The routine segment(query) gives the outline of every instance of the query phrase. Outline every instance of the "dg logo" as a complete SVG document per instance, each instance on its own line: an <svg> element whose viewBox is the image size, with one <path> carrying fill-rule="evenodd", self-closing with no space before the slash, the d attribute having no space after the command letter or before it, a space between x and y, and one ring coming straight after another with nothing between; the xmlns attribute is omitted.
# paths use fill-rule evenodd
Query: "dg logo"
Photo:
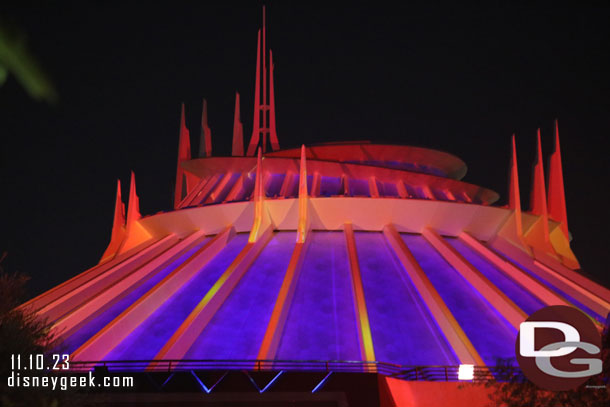
<svg viewBox="0 0 610 407"><path fill-rule="evenodd" d="M583 313L575 308L564 306L550 306L539 310L531 315L526 321L521 324L516 343L516 353L518 363L526 377L540 388L556 391L571 390L581 385L591 377L602 372L601 347L601 335L594 323Z"/></svg>

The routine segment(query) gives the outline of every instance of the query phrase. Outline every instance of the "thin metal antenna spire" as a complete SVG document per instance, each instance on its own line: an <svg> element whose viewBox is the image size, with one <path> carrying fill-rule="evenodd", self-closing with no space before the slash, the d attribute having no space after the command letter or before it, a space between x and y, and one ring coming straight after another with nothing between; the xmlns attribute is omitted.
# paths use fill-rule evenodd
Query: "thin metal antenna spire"
<svg viewBox="0 0 610 407"><path fill-rule="evenodd" d="M212 153L211 136L211 130L208 125L208 121L207 100L203 98L202 118L201 125L201 129L199 149L199 158L207 157L211 157Z"/></svg>
<svg viewBox="0 0 610 407"><path fill-rule="evenodd" d="M232 150L232 156L244 156L243 145L243 126L240 119L240 96L238 92L236 92L235 106L234 121L233 133Z"/></svg>
<svg viewBox="0 0 610 407"><path fill-rule="evenodd" d="M279 144L277 138L275 120L275 103L273 77L273 64L271 51L268 51L266 45L266 9L263 5L263 23L262 27L258 32L256 73L253 127L252 136L250 140L246 154L248 156L254 156L256 152L257 147L261 147L263 154L267 149L268 139L271 145L271 149L275 151L279 149ZM267 52L269 52L269 69L267 69ZM262 76L262 101L261 98L261 74ZM262 33L262 50L261 47L261 31Z"/></svg>

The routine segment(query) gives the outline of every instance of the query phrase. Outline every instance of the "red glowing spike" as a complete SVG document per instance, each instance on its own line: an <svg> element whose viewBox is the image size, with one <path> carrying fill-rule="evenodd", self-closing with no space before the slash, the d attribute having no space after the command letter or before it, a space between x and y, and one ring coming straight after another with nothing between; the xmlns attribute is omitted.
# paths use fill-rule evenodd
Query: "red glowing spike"
<svg viewBox="0 0 610 407"><path fill-rule="evenodd" d="M545 248L547 251L551 252L548 218L543 163L541 144L540 128L538 129L537 136L537 159L534 168L534 177L532 186L530 211L533 214L541 217L540 221L542 228L539 233L540 239L543 239L538 244ZM531 242L537 239L530 234L534 231L529 231L527 235L531 235L530 239Z"/></svg>
<svg viewBox="0 0 610 407"><path fill-rule="evenodd" d="M254 116L253 119L253 130L251 139L248 148L246 156L253 156L259 143L260 125L260 52L261 48L260 44L261 40L261 33L259 29L258 33L257 50L256 77L255 84Z"/></svg>
<svg viewBox="0 0 610 407"><path fill-rule="evenodd" d="M201 131L199 149L199 157L211 157L212 153L211 136L211 130L208 125L208 120L207 103L206 99L203 99L203 107L202 114Z"/></svg>
<svg viewBox="0 0 610 407"><path fill-rule="evenodd" d="M133 171L131 173L130 187L128 207L126 223L127 228L128 232L133 223L141 218L141 215L139 209L139 199L136 193L136 188L135 175Z"/></svg>
<svg viewBox="0 0 610 407"><path fill-rule="evenodd" d="M257 52L256 79L255 84L255 97L254 116L253 131L246 155L253 156L257 146L261 145L263 154L266 152L268 136L273 151L280 149L277 137L275 119L275 104L273 74L273 64L271 51L269 57L270 69L269 79L267 73L265 8L263 5L262 49L262 67L261 64L261 29L258 33ZM261 100L261 72L262 74L262 103ZM267 82L268 78L270 89L267 89ZM268 94L270 98L268 102Z"/></svg>
<svg viewBox="0 0 610 407"><path fill-rule="evenodd" d="M186 127L185 118L185 107L183 103L181 106L180 138L179 143L180 143L179 148L179 160L191 160L190 134L188 128Z"/></svg>
<svg viewBox="0 0 610 407"><path fill-rule="evenodd" d="M107 261L114 257L117 251L118 251L125 236L125 206L122 201L121 192L121 185L120 180L117 180L117 189L116 193L114 215L111 236L111 240L100 261L102 263Z"/></svg>
<svg viewBox="0 0 610 407"><path fill-rule="evenodd" d="M124 227L126 219L125 218L125 206L122 201L121 190L121 186L120 179L117 179L117 187L115 205L113 225L113 234L122 227Z"/></svg>
<svg viewBox="0 0 610 407"><path fill-rule="evenodd" d="M274 67L272 55L272 51L270 49L270 88L269 125L269 131L271 147L273 151L279 150L279 145L276 131L275 108L274 85L273 73Z"/></svg>
<svg viewBox="0 0 610 407"><path fill-rule="evenodd" d="M151 234L137 221L141 218L139 207L139 199L136 193L135 175L132 170L131 175L130 189L126 225L126 236L117 253L124 253L151 238Z"/></svg>
<svg viewBox="0 0 610 407"><path fill-rule="evenodd" d="M534 166L533 180L530 199L530 211L535 215L542 215L547 213L546 200L545 184L541 143L540 129L538 129L537 136L537 155L536 162Z"/></svg>
<svg viewBox="0 0 610 407"><path fill-rule="evenodd" d="M560 223L560 226L565 236L569 238L566 204L561 157L558 124L557 120L555 120L555 148L550 158L549 166L548 195L548 211L551 218Z"/></svg>
<svg viewBox="0 0 610 407"><path fill-rule="evenodd" d="M232 152L232 156L244 156L243 139L243 126L240 120L240 96L238 92L236 92L235 106L234 123L233 131Z"/></svg>
<svg viewBox="0 0 610 407"><path fill-rule="evenodd" d="M509 208L514 210L516 218L516 231L519 236L523 235L522 226L521 206L518 173L515 136L513 133L512 140L512 155L510 172L509 191Z"/></svg>
<svg viewBox="0 0 610 407"><path fill-rule="evenodd" d="M185 120L185 111L184 104L182 104L179 136L178 157L176 176L174 203L174 207L176 210L183 197L183 187L184 171L181 166L182 162L192 159L191 158L190 137L188 128L186 127Z"/></svg>

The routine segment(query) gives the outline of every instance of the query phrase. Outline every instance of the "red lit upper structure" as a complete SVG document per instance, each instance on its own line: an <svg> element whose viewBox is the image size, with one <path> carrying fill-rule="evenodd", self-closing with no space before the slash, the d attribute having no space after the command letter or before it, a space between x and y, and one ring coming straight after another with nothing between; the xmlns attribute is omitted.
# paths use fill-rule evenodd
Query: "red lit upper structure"
<svg viewBox="0 0 610 407"><path fill-rule="evenodd" d="M279 147L276 124L272 53L267 67L266 34L264 26L258 37L253 131L248 143L244 145L239 93L236 97L231 157L212 156L211 132L207 122L207 105L204 101L199 157L193 157L183 107L181 112L174 210L141 217L133 173L126 216L118 183L111 242L97 265L22 305L49 319L75 361L107 361L142 360L141 369L166 369L168 360L178 367L183 360L240 360L277 366L282 361L336 361L370 362L352 367L383 372L389 366L492 366L498 358L514 357L514 343L519 325L531 313L546 305L575 305L601 324L610 310L610 291L582 275L570 246L558 130L555 126L555 149L545 175L539 131L530 210L522 211L517 166L517 151L513 135L508 206L493 206L500 196L494 191L462 181L466 173L466 163L450 154L425 148L367 142L329 143L285 149Z"/></svg>

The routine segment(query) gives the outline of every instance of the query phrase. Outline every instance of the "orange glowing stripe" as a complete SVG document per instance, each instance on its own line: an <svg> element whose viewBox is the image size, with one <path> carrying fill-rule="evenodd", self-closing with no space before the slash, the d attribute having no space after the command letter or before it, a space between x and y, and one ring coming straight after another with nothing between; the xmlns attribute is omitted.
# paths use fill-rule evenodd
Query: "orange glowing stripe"
<svg viewBox="0 0 610 407"><path fill-rule="evenodd" d="M607 302L610 302L610 289L607 288L585 277L581 274L565 266L551 258L546 257L536 258L536 260L550 268L556 273L557 273L565 278L581 287L591 294L592 294Z"/></svg>
<svg viewBox="0 0 610 407"><path fill-rule="evenodd" d="M283 198L287 198L288 190L292 184L294 175L295 175L293 172L289 171L285 174L285 176L280 190L279 197Z"/></svg>
<svg viewBox="0 0 610 407"><path fill-rule="evenodd" d="M203 231L196 231L176 244L160 255L150 261L150 262L131 273L104 290L93 296L69 313L65 315L54 324L52 329L61 332L62 337L68 337L77 329L96 315L101 310L105 309L120 300L129 291L131 287L138 286L141 282L145 281L160 267L171 262L207 239Z"/></svg>
<svg viewBox="0 0 610 407"><path fill-rule="evenodd" d="M185 197L179 204L178 208L183 208L189 206L190 202L194 199L195 195L196 197L208 183L212 182L213 177L208 177L206 178L202 178L197 184Z"/></svg>
<svg viewBox="0 0 610 407"><path fill-rule="evenodd" d="M251 243L255 243L258 239L261 232L263 222L264 202L263 174L262 163L262 155L260 147L258 148L255 185L253 193L254 209L254 219L248 242Z"/></svg>
<svg viewBox="0 0 610 407"><path fill-rule="evenodd" d="M23 310L29 308L32 310L37 310L42 308L54 301L81 284L85 283L91 279L115 267L124 265L138 258L147 253L149 249L159 242L163 238L154 238L124 253L120 254L106 263L99 264L73 277L68 280L30 300L17 308Z"/></svg>
<svg viewBox="0 0 610 407"><path fill-rule="evenodd" d="M252 244L248 243L244 249L240 253L229 267L209 290L204 297L187 317L159 352L156 359L163 359L164 355L170 350L177 341L190 327L193 321L210 302L213 297L217 294L224 284L234 271L236 267L243 259L245 255L251 248Z"/></svg>
<svg viewBox="0 0 610 407"><path fill-rule="evenodd" d="M462 232L459 236L460 239L480 255L489 261L506 275L536 297L546 305L570 305L567 301L544 285L518 268L504 260L499 256L488 248L467 232Z"/></svg>
<svg viewBox="0 0 610 407"><path fill-rule="evenodd" d="M184 262L165 277L103 328L72 353L71 358L75 360L100 360L126 337L140 324L146 320L152 313L185 284L221 250L225 247L227 243L234 235L234 227L229 227L207 242Z"/></svg>
<svg viewBox="0 0 610 407"><path fill-rule="evenodd" d="M307 208L308 204L306 157L306 152L305 145L301 145L301 153L299 177L299 208L297 232L297 242L294 249L269 322L259 352L258 359L274 359L281 336L296 287L296 284L306 249L305 245L309 242L307 235L309 228ZM319 174L316 175L319 183Z"/></svg>
<svg viewBox="0 0 610 407"><path fill-rule="evenodd" d="M357 316L357 321L359 333L361 352L362 357L366 361L375 361L375 355L370 325L363 287L357 254L355 240L352 225L348 223L344 227L350 264L350 268L352 279Z"/></svg>
<svg viewBox="0 0 610 407"><path fill-rule="evenodd" d="M307 210L308 202L306 199L299 199L299 216L297 230L297 243L305 243L306 237L308 226Z"/></svg>
<svg viewBox="0 0 610 407"><path fill-rule="evenodd" d="M273 235L273 228L269 226L255 243L247 243L235 259L211 288L165 344L155 357L155 360L170 359L182 359L186 353L230 294ZM152 361L147 370L154 370L156 363Z"/></svg>
<svg viewBox="0 0 610 407"><path fill-rule="evenodd" d="M368 181L370 194L372 198L377 198L380 196L377 184L376 179L373 175L372 177L370 177Z"/></svg>
<svg viewBox="0 0 610 407"><path fill-rule="evenodd" d="M316 197L320 195L321 180L321 176L319 172L315 172L313 175L312 180L312 184L310 194L312 197ZM305 156L305 154L302 155Z"/></svg>
<svg viewBox="0 0 610 407"><path fill-rule="evenodd" d="M386 239L409 276L410 279L429 311L441 330L449 345L455 353L461 364L473 364L479 366L484 366L485 364L475 348L439 294L398 233L394 226L390 224L384 227L383 232Z"/></svg>
<svg viewBox="0 0 610 407"><path fill-rule="evenodd" d="M603 316L608 314L610 310L610 303L597 296L544 264L537 260L532 261L536 266L552 276L555 280L564 284L564 290L572 296L585 304Z"/></svg>
<svg viewBox="0 0 610 407"><path fill-rule="evenodd" d="M238 200L238 196L242 191L244 187L244 179L246 176L245 174L241 174L237 180L231 188L230 192L227 195L224 201L225 202L229 202L233 201Z"/></svg>
<svg viewBox="0 0 610 407"><path fill-rule="evenodd" d="M274 359L276 354L284 327L290 308L296 287L306 249L306 243L296 243L286 273L276 300L274 308L258 353L257 359L262 360ZM309 242L310 238L305 241Z"/></svg>
<svg viewBox="0 0 610 407"><path fill-rule="evenodd" d="M262 204L255 203L254 213L254 220L252 228L250 234L249 238L248 243L253 243L257 240L260 233L262 222Z"/></svg>
<svg viewBox="0 0 610 407"><path fill-rule="evenodd" d="M121 267L115 267L89 280L65 293L54 301L37 311L39 317L46 318L50 321L54 321L83 306L83 304L102 291L113 285L134 271L144 266L151 261L160 256L179 241L178 237L171 233L156 243L147 254L146 256L139 256L131 262Z"/></svg>
<svg viewBox="0 0 610 407"><path fill-rule="evenodd" d="M577 301L581 303L600 315L606 315L610 309L610 305L607 301L605 306L602 298L587 289L580 283L568 278L559 272L560 265L556 266L552 268L538 260L532 258L526 253L511 242L504 238L496 238L489 246L493 248L504 258L512 264L514 259L514 265L527 273L532 274L569 295ZM536 250L534 255L541 255Z"/></svg>
<svg viewBox="0 0 610 407"><path fill-rule="evenodd" d="M223 175L219 173L214 175L207 179L207 182L202 181L200 186L196 188L192 191L192 195L188 196L183 202L180 207L185 207L202 204L207 197L213 189L216 184Z"/></svg>
<svg viewBox="0 0 610 407"><path fill-rule="evenodd" d="M299 203L299 208L297 232L297 243L304 243L308 228L308 218L307 214L308 202L307 179L306 160L306 154L305 145L302 145L301 150L300 170L299 177L299 191L298 195ZM315 175L319 178L318 174Z"/></svg>
<svg viewBox="0 0 610 407"><path fill-rule="evenodd" d="M404 182L401 180L399 180L395 182L395 187L396 185L397 192L400 198L404 199L409 197L409 195L407 191Z"/></svg>
<svg viewBox="0 0 610 407"><path fill-rule="evenodd" d="M522 310L496 286L471 264L456 250L447 242L433 230L429 228L425 228L421 233L425 238L438 253L457 271L468 281L471 286L482 295L513 327L518 330L522 322L527 318L527 314Z"/></svg>
<svg viewBox="0 0 610 407"><path fill-rule="evenodd" d="M217 187L212 191L206 199L205 203L216 203L217 200L219 195L220 195L227 185L231 180L234 174L235 173L229 172L228 172L219 183Z"/></svg>

